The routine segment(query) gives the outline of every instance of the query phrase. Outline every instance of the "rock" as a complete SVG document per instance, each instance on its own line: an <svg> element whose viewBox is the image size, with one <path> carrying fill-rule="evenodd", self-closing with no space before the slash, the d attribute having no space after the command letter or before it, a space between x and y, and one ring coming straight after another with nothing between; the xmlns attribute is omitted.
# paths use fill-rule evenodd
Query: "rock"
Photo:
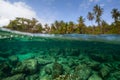
<svg viewBox="0 0 120 80"><path fill-rule="evenodd" d="M52 71L50 67L45 67L45 73L49 75L52 74Z"/></svg>
<svg viewBox="0 0 120 80"><path fill-rule="evenodd" d="M3 77L4 79L4 74L1 70L0 73L0 80L2 80Z"/></svg>
<svg viewBox="0 0 120 80"><path fill-rule="evenodd" d="M79 80L73 77L75 76L67 74L65 75L61 75L55 79L53 80Z"/></svg>
<svg viewBox="0 0 120 80"><path fill-rule="evenodd" d="M24 61L25 60L34 58L34 54L32 53L26 53L22 54L19 54L17 55L19 59L19 61Z"/></svg>
<svg viewBox="0 0 120 80"><path fill-rule="evenodd" d="M11 73L11 69L12 69L8 63L2 63L1 65L0 63L1 68L0 66L0 77L6 77L10 75Z"/></svg>
<svg viewBox="0 0 120 80"><path fill-rule="evenodd" d="M114 64L113 64L116 70L120 70L120 63L116 63Z"/></svg>
<svg viewBox="0 0 120 80"><path fill-rule="evenodd" d="M84 54L80 54L78 57L80 61L81 60L88 58L88 56Z"/></svg>
<svg viewBox="0 0 120 80"><path fill-rule="evenodd" d="M57 53L57 55L65 55L66 54L65 49L59 49Z"/></svg>
<svg viewBox="0 0 120 80"><path fill-rule="evenodd" d="M109 74L111 70L111 68L106 65L102 65L102 68L100 70L100 74L103 78Z"/></svg>
<svg viewBox="0 0 120 80"><path fill-rule="evenodd" d="M113 56L114 60L119 61L120 61L120 55L118 54L114 54Z"/></svg>
<svg viewBox="0 0 120 80"><path fill-rule="evenodd" d="M65 71L63 72L67 73L70 73L72 70L68 65L64 64L63 63L63 67Z"/></svg>
<svg viewBox="0 0 120 80"><path fill-rule="evenodd" d="M63 74L63 72L64 70L62 65L56 62L55 62L52 67L53 72L52 73L52 78L54 79L58 77L59 77L59 75Z"/></svg>
<svg viewBox="0 0 120 80"><path fill-rule="evenodd" d="M6 61L6 59L2 57L0 57L0 63L2 63Z"/></svg>
<svg viewBox="0 0 120 80"><path fill-rule="evenodd" d="M12 54L5 52L1 52L0 50L0 57L6 58Z"/></svg>
<svg viewBox="0 0 120 80"><path fill-rule="evenodd" d="M13 76L2 79L3 80L26 80L24 79L25 75L26 74L15 74L17 75L13 75Z"/></svg>
<svg viewBox="0 0 120 80"><path fill-rule="evenodd" d="M39 75L37 74L33 74L35 75L32 75L25 77L25 80L39 80Z"/></svg>
<svg viewBox="0 0 120 80"><path fill-rule="evenodd" d="M68 55L73 56L79 56L80 55L80 51L76 49L74 51L74 49L70 51L72 52Z"/></svg>
<svg viewBox="0 0 120 80"><path fill-rule="evenodd" d="M53 64L48 64L40 68L40 72L39 73L40 79L43 80L41 78L42 78L46 76L50 76L52 79L51 75L52 77L52 68ZM49 79L47 80L52 80L50 79Z"/></svg>
<svg viewBox="0 0 120 80"><path fill-rule="evenodd" d="M50 75L46 75L46 76L39 77L41 78L37 80L54 80L50 78L52 77Z"/></svg>
<svg viewBox="0 0 120 80"><path fill-rule="evenodd" d="M92 70L98 71L100 69L99 65L100 67L100 63L95 61L88 61L87 64Z"/></svg>
<svg viewBox="0 0 120 80"><path fill-rule="evenodd" d="M101 77L94 73L94 74L91 75L88 80L103 80Z"/></svg>
<svg viewBox="0 0 120 80"><path fill-rule="evenodd" d="M112 72L110 75L110 77L116 79L116 80L120 80L120 71L114 71L116 72Z"/></svg>
<svg viewBox="0 0 120 80"><path fill-rule="evenodd" d="M46 65L52 63L54 61L51 59L45 59L38 57L35 59L37 60L39 65Z"/></svg>
<svg viewBox="0 0 120 80"><path fill-rule="evenodd" d="M72 68L73 68L79 64L75 61L76 60L70 59L68 63L68 66Z"/></svg>
<svg viewBox="0 0 120 80"><path fill-rule="evenodd" d="M117 78L113 77L107 77L109 78L105 80L119 80Z"/></svg>
<svg viewBox="0 0 120 80"><path fill-rule="evenodd" d="M66 74L61 75L54 80L88 80L89 76L90 77L92 71L88 66L87 68L86 64L81 64L77 66L76 66L74 71L71 72Z"/></svg>
<svg viewBox="0 0 120 80"><path fill-rule="evenodd" d="M112 61L113 59L112 55L108 55L104 54L100 53L102 54L99 53L97 54L90 54L90 57L94 60L100 62Z"/></svg>
<svg viewBox="0 0 120 80"><path fill-rule="evenodd" d="M13 56L8 57L9 62L14 66L16 65L19 60L17 56L13 55Z"/></svg>
<svg viewBox="0 0 120 80"><path fill-rule="evenodd" d="M38 64L37 60L33 59L27 59L29 60L25 60L20 63L22 64L20 64L11 72L16 73L23 73L32 74L36 73L38 68Z"/></svg>
<svg viewBox="0 0 120 80"><path fill-rule="evenodd" d="M78 65L75 69L74 75L77 79L78 80L87 80L88 78L91 74L92 70L84 64L79 64L81 65Z"/></svg>

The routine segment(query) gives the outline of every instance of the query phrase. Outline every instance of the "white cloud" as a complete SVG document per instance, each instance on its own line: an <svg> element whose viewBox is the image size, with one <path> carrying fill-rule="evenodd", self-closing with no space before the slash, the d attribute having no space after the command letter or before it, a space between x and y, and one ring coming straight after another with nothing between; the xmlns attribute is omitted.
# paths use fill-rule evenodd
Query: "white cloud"
<svg viewBox="0 0 120 80"><path fill-rule="evenodd" d="M100 0L89 0L89 2L98 2Z"/></svg>
<svg viewBox="0 0 120 80"><path fill-rule="evenodd" d="M88 9L91 4L91 3L88 2L88 0L86 0L84 0L80 3L79 8L81 12L81 9L84 10ZM89 0L89 1L91 1L93 0Z"/></svg>
<svg viewBox="0 0 120 80"><path fill-rule="evenodd" d="M32 10L32 8L24 3L25 2L17 2L11 3L7 0L0 0L0 27L8 24L11 19L15 19L15 17L20 17L29 18L30 19L34 17L35 18L37 18L37 16L34 10Z"/></svg>
<svg viewBox="0 0 120 80"><path fill-rule="evenodd" d="M100 4L101 7L104 7L106 5L104 4Z"/></svg>
<svg viewBox="0 0 120 80"><path fill-rule="evenodd" d="M97 4L100 3L100 0L84 0L80 3L79 7L82 8L83 10L85 10L89 8L92 6ZM100 4L103 7L103 6L106 6L104 4ZM83 8L84 8L84 9Z"/></svg>

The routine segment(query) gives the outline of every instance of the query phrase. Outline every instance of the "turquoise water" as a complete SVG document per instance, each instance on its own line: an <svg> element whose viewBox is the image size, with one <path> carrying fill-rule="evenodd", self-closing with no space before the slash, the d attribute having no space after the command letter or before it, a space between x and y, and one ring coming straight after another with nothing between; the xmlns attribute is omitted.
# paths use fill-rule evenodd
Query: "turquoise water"
<svg viewBox="0 0 120 80"><path fill-rule="evenodd" d="M116 41L111 41L107 40L103 41L105 39L98 40L74 39L74 37L70 38L68 34L69 38L55 37L54 38L48 37L36 37L25 35L16 34L2 31L0 33L1 37L0 42L0 80L120 80L120 45L118 40ZM37 62L33 61L36 60Z"/></svg>

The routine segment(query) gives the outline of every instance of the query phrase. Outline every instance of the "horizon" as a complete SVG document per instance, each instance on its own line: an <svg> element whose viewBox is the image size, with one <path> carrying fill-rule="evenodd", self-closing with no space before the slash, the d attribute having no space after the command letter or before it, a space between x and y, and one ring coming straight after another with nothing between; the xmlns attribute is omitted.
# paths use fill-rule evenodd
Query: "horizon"
<svg viewBox="0 0 120 80"><path fill-rule="evenodd" d="M103 9L103 13L102 18L104 20L109 24L113 22L112 15L111 17L111 12L113 8L118 8L116 9L120 10L120 5L119 7L120 1L108 0L105 1L101 0L79 0L81 1L75 0L68 0L70 1L64 0L38 0L40 1L34 0L35 1L31 0L1 0L0 3L0 26L3 26L8 24L10 20L15 19L17 17L32 18L36 18L39 22L43 24L43 25L47 23L47 24L51 24L52 23L56 20L60 21L62 20L66 22L73 21L75 23L77 23L78 18L81 16L83 16L84 19L85 17L85 24L87 25L91 25L91 21L88 20L87 17L88 12L91 12L96 4L100 5ZM93 23L94 25L96 24L94 23Z"/></svg>

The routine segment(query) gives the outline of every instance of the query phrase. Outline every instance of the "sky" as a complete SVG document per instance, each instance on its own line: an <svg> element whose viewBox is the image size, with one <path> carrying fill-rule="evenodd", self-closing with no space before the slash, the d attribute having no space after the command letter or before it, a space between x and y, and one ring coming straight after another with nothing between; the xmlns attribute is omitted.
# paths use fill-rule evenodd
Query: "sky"
<svg viewBox="0 0 120 80"><path fill-rule="evenodd" d="M16 18L17 17L21 17L28 18L30 19L34 17L35 18L41 23L44 25L46 23L50 24L54 22L56 20L60 21L61 20L66 21L64 22L74 21L72 22L77 23L78 18L81 16L83 16L84 19L85 17L85 24L87 25L91 25L91 23L88 19L87 21L87 14L92 11L94 6L97 4L101 6L104 10L103 12L102 19L109 23L113 22L113 20L110 13L113 8L117 8L120 12L120 0L0 0L0 26L3 26L8 24L10 20L12 20Z"/></svg>

